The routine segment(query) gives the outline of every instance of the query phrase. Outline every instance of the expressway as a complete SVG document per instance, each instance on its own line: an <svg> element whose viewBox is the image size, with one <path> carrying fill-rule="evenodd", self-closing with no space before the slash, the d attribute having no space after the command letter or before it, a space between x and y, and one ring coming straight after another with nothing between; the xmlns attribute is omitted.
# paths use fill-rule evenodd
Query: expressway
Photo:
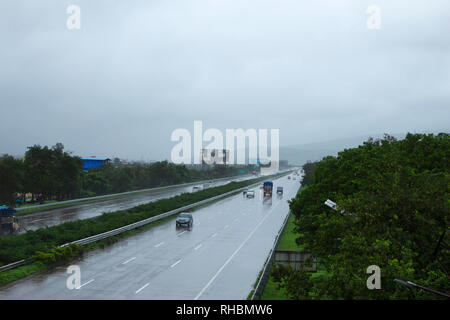
<svg viewBox="0 0 450 320"><path fill-rule="evenodd" d="M288 180L286 176L274 181L274 192L277 186L284 186L284 196L278 197L275 193L271 202L264 202L259 187L255 187L256 197L248 199L240 194L221 200L211 205L193 211L194 224L191 230L175 229L175 221L171 220L124 239L113 245L92 251L70 264L79 266L81 273L81 286L77 289L68 289L66 283L69 276L67 272L68 264L43 273L39 273L0 288L0 299L188 299L211 299L215 300L228 299L246 299L256 280L274 243L275 238L289 210L287 201L296 195L300 185L298 180Z"/></svg>
<svg viewBox="0 0 450 320"><path fill-rule="evenodd" d="M95 202L80 204L61 208L49 209L24 215L18 217L19 228L18 233L23 233L29 230L34 230L48 226L58 225L70 221L91 218L100 215L105 212L109 212L128 209L139 205L165 198L173 197L182 193L191 192L193 185L187 186L176 186L163 189L151 190L139 193L129 194L120 198L100 200ZM234 177L229 179L212 181L211 187L223 185L232 181L237 181L254 178L247 175L248 176L238 178Z"/></svg>

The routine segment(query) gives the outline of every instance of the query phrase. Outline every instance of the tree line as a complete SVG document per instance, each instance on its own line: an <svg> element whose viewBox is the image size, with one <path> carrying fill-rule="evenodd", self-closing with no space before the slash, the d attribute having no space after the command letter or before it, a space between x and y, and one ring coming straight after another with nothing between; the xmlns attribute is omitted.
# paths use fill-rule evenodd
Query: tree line
<svg viewBox="0 0 450 320"><path fill-rule="evenodd" d="M196 169L163 161L147 164L139 163L117 166L113 164L106 164L100 167L91 169L85 173L82 169L83 162L81 158L65 151L63 144L59 143L51 147L36 145L28 147L23 159L18 159L8 155L0 156L0 204L17 205L24 202L26 193L31 193L33 202L43 203L48 200L64 200L115 193L196 181L212 179L236 175L242 171L247 172L251 171L251 167L223 166L216 166L203 170Z"/></svg>
<svg viewBox="0 0 450 320"><path fill-rule="evenodd" d="M408 281L443 292L450 292L450 283L448 273L450 269L450 251L437 245L449 240L450 203L449 198L450 174L450 136L445 133L435 134L407 134L405 139L399 141L388 135L379 140L370 139L359 147L342 151L335 157L329 156L314 164L310 163L304 166L306 186L290 202L290 208L295 217L296 242L317 257L318 271L314 273L278 265L273 272L275 279L292 299L432 299L440 297L422 290L411 289L398 283L394 279ZM366 284L368 277L367 268L372 265L379 266L381 271L381 290L369 290ZM338 211L324 205L327 198L337 203Z"/></svg>

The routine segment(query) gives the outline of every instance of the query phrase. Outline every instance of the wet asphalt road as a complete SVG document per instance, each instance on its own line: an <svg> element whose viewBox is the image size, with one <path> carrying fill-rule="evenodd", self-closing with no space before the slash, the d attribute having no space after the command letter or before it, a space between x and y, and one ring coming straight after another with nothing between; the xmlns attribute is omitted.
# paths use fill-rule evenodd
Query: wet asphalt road
<svg viewBox="0 0 450 320"><path fill-rule="evenodd" d="M241 194L230 197L193 212L194 226L189 230L175 228L175 221L171 220L141 233L123 240L105 249L99 249L86 254L82 259L71 263L78 265L81 271L81 288L68 290L65 284L69 276L66 272L68 265L57 268L47 273L35 275L0 288L0 299L189 299L245 299L252 289L272 247L276 236L289 209L287 200L294 197L300 186L298 179L294 181L284 177L274 181L274 191L278 185L284 186L284 196L280 199L275 193L271 204L264 203L259 188L255 188L256 194L255 199L247 199Z"/></svg>
<svg viewBox="0 0 450 320"><path fill-rule="evenodd" d="M173 197L182 193L191 192L193 185L189 186L175 187L169 189L150 191L129 195L119 198L107 200L101 200L96 202L81 204L68 207L42 211L21 216L18 217L19 221L19 233L23 233L27 230L34 230L48 226L52 226L61 224L65 222L90 218L101 215L102 213L128 209L139 205L165 198ZM252 176L237 178L232 178L228 180L217 181L211 184L211 187L223 185L233 180L238 181L253 178Z"/></svg>

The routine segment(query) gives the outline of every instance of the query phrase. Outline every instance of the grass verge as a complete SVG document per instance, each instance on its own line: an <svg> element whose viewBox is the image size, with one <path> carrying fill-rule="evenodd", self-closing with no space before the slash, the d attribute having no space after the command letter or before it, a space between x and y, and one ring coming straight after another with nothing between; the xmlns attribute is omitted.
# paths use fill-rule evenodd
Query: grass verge
<svg viewBox="0 0 450 320"><path fill-rule="evenodd" d="M285 228L280 238L280 240L276 250L302 251L302 246L297 245L295 241L297 236L294 232L294 227L295 215L290 214ZM261 296L261 300L289 300L288 296L283 288L279 288L278 284L275 282L272 276L270 276L264 288L263 292Z"/></svg>

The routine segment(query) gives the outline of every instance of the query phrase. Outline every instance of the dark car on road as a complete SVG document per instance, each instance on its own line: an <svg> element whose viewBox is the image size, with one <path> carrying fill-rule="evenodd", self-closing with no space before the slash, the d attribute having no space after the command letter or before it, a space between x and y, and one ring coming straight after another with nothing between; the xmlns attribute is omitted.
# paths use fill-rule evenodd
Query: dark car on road
<svg viewBox="0 0 450 320"><path fill-rule="evenodd" d="M277 194L279 195L283 195L283 187L282 186L278 186L277 189Z"/></svg>
<svg viewBox="0 0 450 320"><path fill-rule="evenodd" d="M193 223L193 218L191 214L189 213L182 213L177 217L176 222L176 227L188 227L188 228L192 227Z"/></svg>

